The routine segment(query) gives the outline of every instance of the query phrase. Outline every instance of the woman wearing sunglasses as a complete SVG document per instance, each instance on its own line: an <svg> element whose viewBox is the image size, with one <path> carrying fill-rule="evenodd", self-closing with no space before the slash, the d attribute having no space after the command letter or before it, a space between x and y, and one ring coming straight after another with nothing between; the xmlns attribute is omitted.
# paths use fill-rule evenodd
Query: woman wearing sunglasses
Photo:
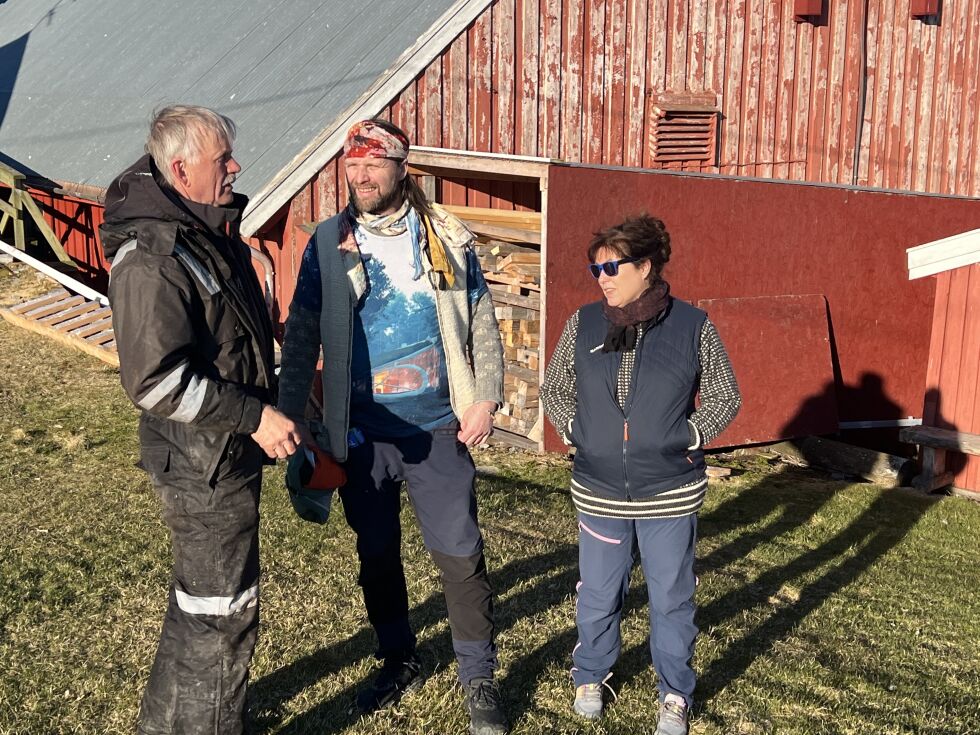
<svg viewBox="0 0 980 735"><path fill-rule="evenodd" d="M634 560L634 545L638 550L649 594L650 648L660 687L657 735L686 735L696 680L691 662L697 630L694 620L696 514L703 501L707 484L702 446L722 432L738 412L741 399L728 357L716 330L704 312L672 296L661 274L671 254L670 237L661 220L643 214L596 233L588 249L589 267L604 298L580 308L566 324L547 370L541 396L546 414L567 443L576 448L570 491L578 513L580 580L576 606L578 641L573 651L574 712L590 720L602 716L602 690L621 651L620 618Z"/></svg>

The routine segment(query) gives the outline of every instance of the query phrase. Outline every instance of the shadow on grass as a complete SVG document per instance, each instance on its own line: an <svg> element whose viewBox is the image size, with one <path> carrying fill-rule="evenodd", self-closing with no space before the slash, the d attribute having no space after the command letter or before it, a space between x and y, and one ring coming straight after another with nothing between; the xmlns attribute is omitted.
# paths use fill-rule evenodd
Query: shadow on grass
<svg viewBox="0 0 980 735"><path fill-rule="evenodd" d="M832 596L854 582L900 542L939 498L905 490L883 491L863 512L830 538L784 564L769 568L756 578L698 608L696 622L701 630L710 630L776 596L787 585L798 585L794 599L779 599L770 616L734 641L699 673L695 698L706 703L743 674L756 658L767 653ZM798 490L813 477L813 471L786 466L699 518L699 537L705 539L727 534L744 525L747 531L695 561L698 573L716 572L739 578L739 561L759 548L776 542L811 522L835 495L851 485L852 481L823 481L819 490ZM617 667L623 682L633 679L650 661L647 646L634 646L622 656ZM861 397L886 408L881 417L899 419L901 409L884 394L882 381L876 376L863 377L860 391L874 390L878 393ZM832 382L820 394L808 400L782 433L793 436L793 427L805 422L807 413L835 396ZM800 580L827 566L825 571L812 581L799 588ZM858 389L844 387L845 397Z"/></svg>
<svg viewBox="0 0 980 735"><path fill-rule="evenodd" d="M550 551L514 561L489 572L495 597L499 598L512 588L532 578L541 577L538 583L509 598L506 604L495 606L495 621L498 636L524 618L542 613L565 602L574 589L578 576L577 568L578 558L576 545L559 543ZM254 723L255 730L263 733L282 724L281 705L318 681L339 672L356 661L373 655L376 643L373 629L366 627L353 636L293 662L260 679L250 686L251 711L261 713ZM567 658L575 639L575 629L571 628L553 637L532 656L525 657L510 666L508 675L500 680L511 720L516 722L531 705L533 686L508 687L508 681L535 682L547 666L558 660ZM279 731L293 735L315 732L322 735L344 731L356 723L359 716L347 713L357 691L366 681L345 689L298 716ZM449 629L420 644L419 651L426 673L452 667L455 662ZM445 597L440 589L410 611L410 618L414 629L419 630L446 621ZM520 487L551 491L555 488L530 485L522 480ZM506 491L506 486L497 489Z"/></svg>
<svg viewBox="0 0 980 735"><path fill-rule="evenodd" d="M696 622L702 630L710 630L775 597L780 600L765 620L743 633L700 671L695 698L706 703L745 673L756 658L766 654L827 600L851 584L896 546L939 498L900 491L885 491L836 534L784 563L771 566L749 582L737 567L755 549L776 544L810 523L835 496L853 483L822 479L818 488L800 488L813 480L814 472L786 466L717 506L699 519L699 536L703 539L739 534L695 561L699 574L714 572L744 581L736 588L699 607ZM540 578L537 583L496 606L497 635L526 619L567 603L578 579L578 546L557 541L552 550L512 562L490 573L497 598L530 578ZM353 662L374 654L374 632L367 628L350 638L294 662L257 681L251 689L253 710L273 713L256 722L261 732L281 725L280 705L321 679L337 673ZM516 725L532 707L536 684L551 666L570 665L570 655L578 634L573 624L550 632L543 644L512 658L501 684L510 720ZM315 731L327 735L345 730L357 721L346 712L358 687L349 687L294 719L280 731L294 735ZM614 669L620 686L627 685L651 667L647 642L625 649ZM420 647L428 671L448 668L455 662L448 629ZM441 590L414 608L409 615L416 630L444 621L447 615ZM646 584L633 584L624 604L623 617L646 606ZM496 478L494 491L508 493L512 487L552 493L556 488ZM794 422L833 396L833 386L804 404ZM874 400L889 403L898 418L898 407L882 392ZM799 592L788 599L779 595L788 584ZM882 383L873 380L862 383L862 389Z"/></svg>

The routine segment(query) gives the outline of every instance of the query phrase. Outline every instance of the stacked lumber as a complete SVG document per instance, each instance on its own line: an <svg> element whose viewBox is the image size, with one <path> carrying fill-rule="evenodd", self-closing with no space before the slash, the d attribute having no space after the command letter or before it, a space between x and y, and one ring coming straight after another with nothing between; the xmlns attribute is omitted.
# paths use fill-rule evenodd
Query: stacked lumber
<svg viewBox="0 0 980 735"><path fill-rule="evenodd" d="M497 413L495 423L498 428L516 435L515 439L528 438L530 442L519 441L515 442L536 448L541 440L541 415L539 403L539 380L541 329L541 286L540 213L515 212L467 207L446 207L464 221L477 237L475 248L494 303L503 346L505 370L504 387L504 403Z"/></svg>

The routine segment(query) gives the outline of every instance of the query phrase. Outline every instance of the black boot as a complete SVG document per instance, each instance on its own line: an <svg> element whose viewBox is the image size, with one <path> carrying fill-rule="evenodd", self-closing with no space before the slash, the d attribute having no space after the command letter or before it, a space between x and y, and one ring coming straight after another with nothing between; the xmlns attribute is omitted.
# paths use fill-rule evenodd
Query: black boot
<svg viewBox="0 0 980 735"><path fill-rule="evenodd" d="M468 684L464 686L467 696L467 705L471 721L469 728L471 735L505 735L509 730L509 725L501 704L499 688L495 681L491 679L474 679Z"/></svg>
<svg viewBox="0 0 980 735"><path fill-rule="evenodd" d="M362 714L368 714L392 705L399 700L404 693L418 688L423 682L421 675L421 661L413 650L399 655L393 655L385 658L380 672L371 685L358 693L354 710Z"/></svg>

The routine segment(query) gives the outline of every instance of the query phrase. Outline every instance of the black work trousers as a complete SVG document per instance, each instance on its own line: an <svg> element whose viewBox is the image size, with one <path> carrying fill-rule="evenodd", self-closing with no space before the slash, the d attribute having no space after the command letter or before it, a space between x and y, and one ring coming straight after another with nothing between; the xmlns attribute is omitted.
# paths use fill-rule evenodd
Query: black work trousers
<svg viewBox="0 0 980 735"><path fill-rule="evenodd" d="M255 647L259 617L259 565L258 514L263 454L249 437L232 437L224 458L210 481L181 466L181 455L164 447L143 447L143 465L149 472L162 502L164 519L170 530L174 560L172 585L156 656L142 700L138 730L143 735L237 735L244 731L246 688L249 664Z"/></svg>

